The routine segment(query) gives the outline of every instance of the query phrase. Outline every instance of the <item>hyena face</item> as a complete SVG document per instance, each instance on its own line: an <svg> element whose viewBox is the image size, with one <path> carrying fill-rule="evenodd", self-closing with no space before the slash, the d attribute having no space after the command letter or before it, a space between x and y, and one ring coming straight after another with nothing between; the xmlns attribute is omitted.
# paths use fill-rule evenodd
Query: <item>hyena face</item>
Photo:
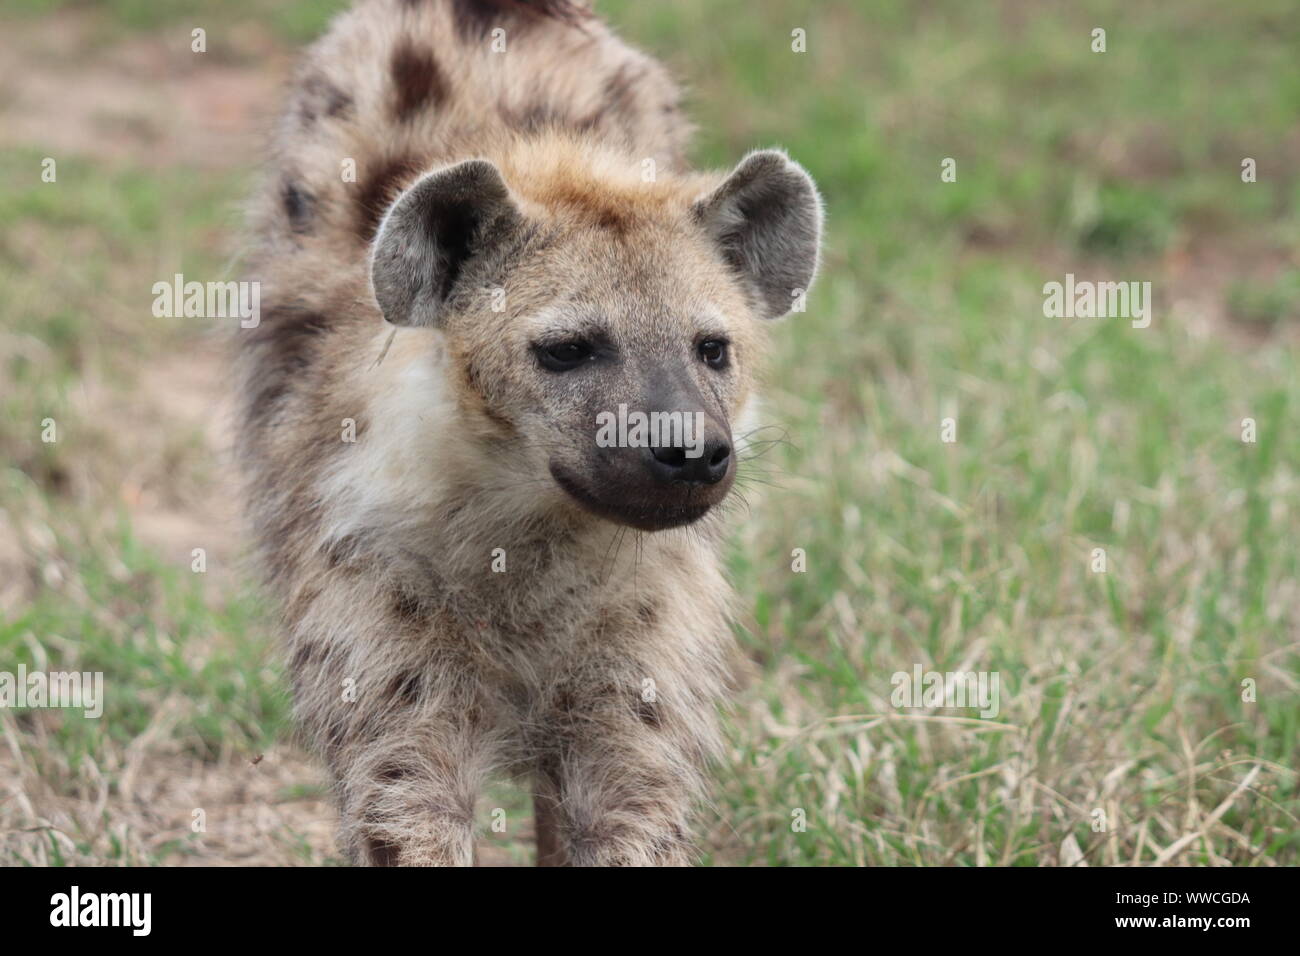
<svg viewBox="0 0 1300 956"><path fill-rule="evenodd" d="M483 422L483 454L528 483L544 498L547 491L603 518L647 531L693 523L724 499L733 482L738 457L734 429L749 399L762 336L757 326L796 307L816 268L821 216L816 190L805 172L778 152L754 153L721 183L694 179L660 186L593 182L589 191L573 185L571 169L563 189L523 178L511 186L492 163L476 159L428 174L398 198L375 239L371 281L384 316L393 324L437 326L460 377L461 406Z"/></svg>

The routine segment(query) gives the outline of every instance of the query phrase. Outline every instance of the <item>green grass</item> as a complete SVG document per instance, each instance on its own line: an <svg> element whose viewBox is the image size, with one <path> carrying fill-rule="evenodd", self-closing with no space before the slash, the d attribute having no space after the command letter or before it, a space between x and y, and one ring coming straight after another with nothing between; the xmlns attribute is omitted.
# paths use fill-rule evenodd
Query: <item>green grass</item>
<svg viewBox="0 0 1300 956"><path fill-rule="evenodd" d="M253 23L268 29L281 39L291 43L306 43L318 36L336 13L348 6L346 0L292 0L282 3L271 3L264 0L225 0L217 6L203 0L169 0L162 4L146 0L102 0L92 3L87 0L6 0L0 11L20 18L81 11L92 7L106 13L101 24L114 38L140 31L183 29L187 36L193 28L204 28L208 34L208 51L238 56L238 43L222 30L228 25L242 26Z"/></svg>
<svg viewBox="0 0 1300 956"><path fill-rule="evenodd" d="M0 632L0 646L8 662L35 670L42 661L58 660L65 669L104 673L108 691L100 723L72 720L54 726L52 739L69 753L91 752L101 739L125 745L144 733L167 697L182 698L191 705L175 728L176 739L197 757L216 757L234 741L244 748L265 749L286 729L286 699L279 669L269 665L256 628L263 621L258 603L251 598L223 603L209 601L188 569L167 568L123 531L103 542L100 554L68 551L72 571L83 590L75 603L53 590L42 592L23 613L6 622ZM216 641L229 642L225 652L215 657L204 652L203 645Z"/></svg>
<svg viewBox="0 0 1300 956"><path fill-rule="evenodd" d="M1296 116L1300 79L1292 65L1300 28L1284 0L1239 5L1009 4L601 0L598 7L636 44L665 58L689 85L701 164L727 166L754 145L781 144L810 169L826 195L829 229L824 272L804 313L776 328L767 421L787 437L759 461L765 487L738 532L730 563L746 609L738 631L758 675L732 715L732 750L702 823L709 863L794 865L1059 864L1152 863L1184 834L1206 831L1170 859L1183 864L1294 864L1300 860L1298 653L1300 626L1300 444L1293 439L1300 401ZM221 270L220 240L246 177L63 160L57 192L32 179L41 153L6 151L0 171L0 360L6 386L0 405L0 516L15 533L26 587L0 621L0 660L32 663L44 656L106 673L113 708L95 728L52 712L0 715L21 743L27 779L56 805L118 778L168 700L165 753L212 767L289 744L283 681L271 655L272 621L237 573L216 587L140 544L115 493L133 470L117 423L83 398L87 379L127 392L138 367L190 342L194 331L141 321L140 283L171 271ZM125 810L126 836L116 830L106 821L48 810L72 836L4 837L0 853L17 860L171 862L203 852L188 834L150 844L144 824ZM892 673L923 668L997 672L1003 694L998 718L978 723L969 711L897 711L890 703ZM1045 319L1041 287L1064 276L1153 282L1156 314L1150 329L1132 329L1126 319ZM308 37L322 20L319 4L238 2L212 22L259 21L286 43ZM164 440L151 466L197 494L222 494L191 435ZM514 836L527 802L508 787L484 800L485 842L526 858ZM156 28L135 0L114 0L103 15L117 32ZM311 841L291 835L288 859L332 863ZM51 447L36 438L47 414L71 437ZM317 794L311 781L276 792L273 803ZM1108 29L1108 53L1088 51L1092 27ZM488 832L493 807L506 808L510 832ZM1240 160L1257 159L1259 183L1240 182ZM944 157L958 160L957 183L939 181ZM793 28L808 31L808 53L790 52ZM957 441L939 440L944 417L957 419ZM1107 572L1090 571L1093 548L1106 549ZM791 571L793 548L807 551L808 572ZM1258 442L1240 441L1245 417L1257 422ZM23 0L30 16L66 4ZM1257 682L1257 700L1241 699L1245 678Z"/></svg>

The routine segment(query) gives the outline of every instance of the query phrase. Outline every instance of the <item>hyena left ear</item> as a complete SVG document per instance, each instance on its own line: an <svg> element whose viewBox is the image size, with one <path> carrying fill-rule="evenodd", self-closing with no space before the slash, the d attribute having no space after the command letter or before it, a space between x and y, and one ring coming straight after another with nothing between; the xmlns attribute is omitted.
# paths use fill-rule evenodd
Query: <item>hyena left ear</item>
<svg viewBox="0 0 1300 956"><path fill-rule="evenodd" d="M749 154L719 187L694 203L693 213L719 247L728 264L747 281L756 294L758 310L764 318L776 318L789 313L809 287L817 270L822 220L822 204L815 185L805 170L778 150L762 150Z"/></svg>
<svg viewBox="0 0 1300 956"><path fill-rule="evenodd" d="M487 160L469 160L425 175L402 194L391 207L377 231L371 262L371 279L375 298L386 320L395 325L440 326L445 316L445 307L468 264L504 237L522 218L497 167Z"/></svg>

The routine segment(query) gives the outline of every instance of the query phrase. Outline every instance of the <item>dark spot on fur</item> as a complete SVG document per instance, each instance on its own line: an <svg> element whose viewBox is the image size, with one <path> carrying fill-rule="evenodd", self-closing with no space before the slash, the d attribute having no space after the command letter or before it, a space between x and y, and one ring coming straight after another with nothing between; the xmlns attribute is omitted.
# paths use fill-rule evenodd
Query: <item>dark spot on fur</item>
<svg viewBox="0 0 1300 956"><path fill-rule="evenodd" d="M465 726L472 729L481 725L483 721L483 714L482 707L477 703L473 703L466 708L463 714L463 721Z"/></svg>
<svg viewBox="0 0 1300 956"><path fill-rule="evenodd" d="M423 602L419 596L404 590L400 590L394 593L392 607L394 615L404 624L421 625L427 623L430 613L430 608Z"/></svg>
<svg viewBox="0 0 1300 956"><path fill-rule="evenodd" d="M655 605L647 601L643 601L638 604L636 612L638 620L647 625L652 625L656 623L658 619L658 611Z"/></svg>
<svg viewBox="0 0 1300 956"><path fill-rule="evenodd" d="M253 392L246 397L246 418L254 427L263 424L277 412L283 401L290 393L295 379L313 364L319 340L332 327L329 318L321 313L296 305L279 305L266 309L258 326L244 331L246 346L255 350L254 371L249 380L253 383Z"/></svg>
<svg viewBox="0 0 1300 956"><path fill-rule="evenodd" d="M448 82L430 50L419 50L407 43L402 43L394 49L390 66L393 88L392 114L397 121L409 121L420 111L443 102L448 93Z"/></svg>
<svg viewBox="0 0 1300 956"><path fill-rule="evenodd" d="M329 118L341 118L351 113L353 106L353 99L320 74L313 74L302 82L299 112L304 125L312 125L322 113Z"/></svg>
<svg viewBox="0 0 1300 956"><path fill-rule="evenodd" d="M626 219L610 207L599 211L595 221L599 227L620 232L626 231L627 223Z"/></svg>
<svg viewBox="0 0 1300 956"><path fill-rule="evenodd" d="M565 126L579 133L589 133L600 128L611 117L628 127L644 112L638 106L637 99L638 83L646 76L645 68L626 62L605 81L602 103L581 119L573 118L567 119L552 115L546 117L552 124ZM671 112L672 107L666 107L665 112Z"/></svg>
<svg viewBox="0 0 1300 956"><path fill-rule="evenodd" d="M629 63L625 63L606 81L604 90L605 108L616 113L635 113L635 95L638 81L645 77L644 67L638 68Z"/></svg>
<svg viewBox="0 0 1300 956"><path fill-rule="evenodd" d="M356 560L361 551L361 538L353 533L333 540L321 547L321 553L330 569L335 570L349 565ZM358 423L358 435L360 432L360 423Z"/></svg>
<svg viewBox="0 0 1300 956"><path fill-rule="evenodd" d="M609 110L608 104L599 106L588 114L580 118L558 109L552 104L541 102L529 104L519 110L503 104L499 108L503 120L508 126L525 134L532 135L548 129L567 130L583 134L597 130L606 118Z"/></svg>
<svg viewBox="0 0 1300 956"><path fill-rule="evenodd" d="M366 243L372 240L387 209L401 191L425 164L410 156L385 159L379 162L371 173L366 176L361 189L356 195L357 233Z"/></svg>
<svg viewBox="0 0 1300 956"><path fill-rule="evenodd" d="M423 690L423 676L418 672L414 671L397 675L389 684L385 692L385 700L399 700L409 706L418 703Z"/></svg>
<svg viewBox="0 0 1300 956"><path fill-rule="evenodd" d="M394 782L405 778L410 775L410 771L402 765L389 763L382 766L377 773L377 778L382 781L387 782Z"/></svg>
<svg viewBox="0 0 1300 956"><path fill-rule="evenodd" d="M589 11L569 0L452 0L453 13L457 31L463 40L483 40L495 26L500 26L521 31L544 18L550 18L576 26L591 15Z"/></svg>
<svg viewBox="0 0 1300 956"><path fill-rule="evenodd" d="M536 755L536 770L539 789L544 789L553 794L559 794L561 785L563 761L559 752L551 747L546 747Z"/></svg>
<svg viewBox="0 0 1300 956"><path fill-rule="evenodd" d="M340 118L350 114L353 106L352 97L337 88L330 87L326 103L326 115L332 118Z"/></svg>
<svg viewBox="0 0 1300 956"><path fill-rule="evenodd" d="M571 693L566 690L562 690L555 695L553 703L553 711L562 719L573 719L575 708L575 702Z"/></svg>
<svg viewBox="0 0 1300 956"><path fill-rule="evenodd" d="M452 0L456 28L463 40L482 39L486 37L494 24L504 13L500 4L475 0Z"/></svg>
<svg viewBox="0 0 1300 956"><path fill-rule="evenodd" d="M658 708L655 702L647 701L638 694L637 703L637 716L646 725L657 728L660 726L660 717Z"/></svg>
<svg viewBox="0 0 1300 956"><path fill-rule="evenodd" d="M372 837L367 839L367 849L370 861L374 866L391 867L399 865L400 855L400 849L396 845L378 838Z"/></svg>
<svg viewBox="0 0 1300 956"><path fill-rule="evenodd" d="M280 366L290 371L300 370L310 364L310 351L321 336L332 327L328 317L316 311L294 305L281 305L270 308L255 329L249 330L249 342L264 347L276 357Z"/></svg>
<svg viewBox="0 0 1300 956"><path fill-rule="evenodd" d="M293 180L287 178L281 186L281 200L292 231L297 234L305 234L309 232L314 215L316 200L315 196Z"/></svg>
<svg viewBox="0 0 1300 956"><path fill-rule="evenodd" d="M290 666L292 670L298 671L320 660L323 656L323 649L317 644L310 642L301 642L293 653Z"/></svg>

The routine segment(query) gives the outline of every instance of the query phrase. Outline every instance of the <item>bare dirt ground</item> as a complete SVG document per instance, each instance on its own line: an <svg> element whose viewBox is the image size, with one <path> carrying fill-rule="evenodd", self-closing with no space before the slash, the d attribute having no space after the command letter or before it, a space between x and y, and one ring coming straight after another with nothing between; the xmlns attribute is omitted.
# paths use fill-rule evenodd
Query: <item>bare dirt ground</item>
<svg viewBox="0 0 1300 956"><path fill-rule="evenodd" d="M165 33L105 37L101 20L81 11L67 11L10 25L6 44L0 45L0 86L8 93L0 103L0 124L11 143L37 145L55 154L84 154L101 161L118 161L145 167L182 165L221 169L245 165L257 156L261 130L290 57L266 33L250 30L237 37L242 60L235 62L223 55L215 39L208 54L191 53L189 31L176 28Z"/></svg>

